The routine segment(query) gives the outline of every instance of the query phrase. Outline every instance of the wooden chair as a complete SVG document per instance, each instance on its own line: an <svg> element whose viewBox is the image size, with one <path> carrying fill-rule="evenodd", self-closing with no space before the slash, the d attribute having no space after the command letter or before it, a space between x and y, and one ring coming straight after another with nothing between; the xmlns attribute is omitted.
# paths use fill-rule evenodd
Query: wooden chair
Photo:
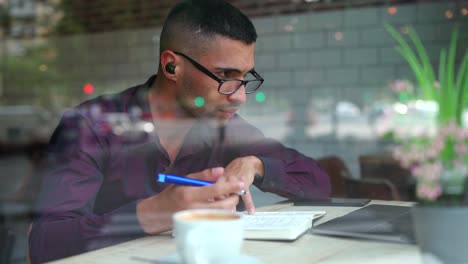
<svg viewBox="0 0 468 264"><path fill-rule="evenodd" d="M365 198L381 200L401 200L400 194L396 187L390 181L383 179L346 179L347 189L348 195L352 198Z"/></svg>
<svg viewBox="0 0 468 264"><path fill-rule="evenodd" d="M326 171L329 176L332 190L332 197L344 198L348 197L346 183L346 178L350 178L351 176L349 171L342 160L335 156L329 156L327 157L323 157L317 160L320 166Z"/></svg>
<svg viewBox="0 0 468 264"><path fill-rule="evenodd" d="M401 196L401 200L415 200L415 180L410 171L401 167L398 161L395 160L390 153L385 153L381 154L368 154L359 156L359 162L362 179L385 180L391 182L397 189Z"/></svg>
<svg viewBox="0 0 468 264"><path fill-rule="evenodd" d="M343 160L336 156L326 156L328 157L323 157L317 160L320 165L329 175L332 187L332 197L353 198L364 198L384 200L400 200L400 196L398 191L394 185L390 181L382 179L353 179L351 173Z"/></svg>

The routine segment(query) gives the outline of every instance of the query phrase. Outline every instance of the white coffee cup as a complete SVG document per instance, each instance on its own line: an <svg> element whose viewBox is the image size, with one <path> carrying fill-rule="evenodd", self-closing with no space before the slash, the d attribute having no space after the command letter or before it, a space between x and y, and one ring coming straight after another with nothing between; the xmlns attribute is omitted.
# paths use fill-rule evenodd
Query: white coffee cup
<svg viewBox="0 0 468 264"><path fill-rule="evenodd" d="M193 209L179 212L173 215L174 227L174 234L176 241L177 252L184 262L188 264L210 264L229 263L240 257L243 238L243 219L241 214L225 210L209 209Z"/></svg>

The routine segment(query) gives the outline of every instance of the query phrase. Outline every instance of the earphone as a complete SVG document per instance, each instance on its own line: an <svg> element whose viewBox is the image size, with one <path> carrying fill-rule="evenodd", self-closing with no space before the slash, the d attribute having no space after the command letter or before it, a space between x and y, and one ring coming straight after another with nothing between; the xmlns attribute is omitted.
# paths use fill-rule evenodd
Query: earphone
<svg viewBox="0 0 468 264"><path fill-rule="evenodd" d="M165 68L168 73L174 74L175 72L175 67L176 67L173 63L169 63L165 65Z"/></svg>

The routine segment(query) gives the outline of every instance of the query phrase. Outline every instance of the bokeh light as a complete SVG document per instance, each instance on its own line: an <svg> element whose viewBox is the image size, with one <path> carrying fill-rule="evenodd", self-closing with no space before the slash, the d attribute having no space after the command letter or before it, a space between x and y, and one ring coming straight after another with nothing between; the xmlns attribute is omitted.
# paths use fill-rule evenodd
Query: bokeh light
<svg viewBox="0 0 468 264"><path fill-rule="evenodd" d="M93 93L94 91L94 86L92 84L88 83L83 86L83 91L84 93L89 95Z"/></svg>
<svg viewBox="0 0 468 264"><path fill-rule="evenodd" d="M464 16L468 15L468 8L462 8L461 10L461 14Z"/></svg>
<svg viewBox="0 0 468 264"><path fill-rule="evenodd" d="M341 41L343 38L344 37L342 32L336 32L334 36L337 41Z"/></svg>
<svg viewBox="0 0 468 264"><path fill-rule="evenodd" d="M44 72L48 70L48 66L44 64L42 64L39 66L39 70L42 72Z"/></svg>
<svg viewBox="0 0 468 264"><path fill-rule="evenodd" d="M203 97L196 97L194 101L195 105L195 106L199 107L203 107L205 105L205 101Z"/></svg>
<svg viewBox="0 0 468 264"><path fill-rule="evenodd" d="M454 15L452 11L451 10L447 10L445 13L446 18L448 19L452 19Z"/></svg>
<svg viewBox="0 0 468 264"><path fill-rule="evenodd" d="M393 6L391 6L387 8L387 13L391 15L395 15L398 11L397 7Z"/></svg>
<svg viewBox="0 0 468 264"><path fill-rule="evenodd" d="M266 96L264 92L258 92L257 94L256 92L255 98L257 102L262 103L266 100Z"/></svg>

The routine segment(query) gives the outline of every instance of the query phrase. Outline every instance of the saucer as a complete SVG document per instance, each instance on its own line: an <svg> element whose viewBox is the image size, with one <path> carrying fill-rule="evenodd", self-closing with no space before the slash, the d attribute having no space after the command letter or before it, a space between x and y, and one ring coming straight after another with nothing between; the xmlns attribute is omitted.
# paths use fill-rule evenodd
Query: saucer
<svg viewBox="0 0 468 264"><path fill-rule="evenodd" d="M234 259L230 262L228 263L233 264L262 264L262 262L256 258L252 256L244 255L240 255L240 256ZM183 264L183 263L178 254L171 254L173 255L169 255L158 258L156 263L179 264Z"/></svg>

